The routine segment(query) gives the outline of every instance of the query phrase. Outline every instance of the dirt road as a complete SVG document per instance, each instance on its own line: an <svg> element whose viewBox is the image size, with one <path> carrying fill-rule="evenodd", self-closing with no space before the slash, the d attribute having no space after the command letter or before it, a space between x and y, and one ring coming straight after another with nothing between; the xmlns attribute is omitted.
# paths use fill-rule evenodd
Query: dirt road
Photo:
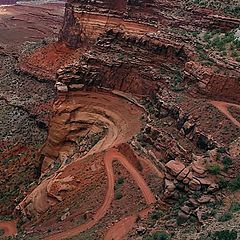
<svg viewBox="0 0 240 240"><path fill-rule="evenodd" d="M210 103L220 111L228 118L230 118L228 119L232 121L231 122L240 128L240 122L232 116L233 115L229 112L228 108L231 107L235 107L240 109L240 105L235 104L231 103L224 102L220 101L211 101Z"/></svg>
<svg viewBox="0 0 240 240"><path fill-rule="evenodd" d="M1 228L4 232L3 238L4 237L13 236L17 234L17 232L16 221L1 221L0 224L0 230Z"/></svg>
<svg viewBox="0 0 240 240"><path fill-rule="evenodd" d="M108 149L104 157L104 163L108 180L107 193L103 205L97 211L93 217L93 219L86 223L74 228L68 230L64 232L55 234L43 239L46 240L65 239L79 234L89 229L99 222L99 220L104 217L108 210L110 206L114 196L114 182L115 184L114 174L112 166L113 160L117 159L127 170L131 175L140 189L141 189L143 195L146 201L147 205L149 205L155 202L155 198L153 194L147 185L145 181L138 171L134 168L124 156L115 149ZM120 221L118 225L111 231L107 234L106 239L120 239L131 230L133 226L137 216L130 216L123 220L125 221ZM115 228L119 230L116 233ZM115 236L116 235L119 237L115 238ZM119 224L121 227L119 228Z"/></svg>

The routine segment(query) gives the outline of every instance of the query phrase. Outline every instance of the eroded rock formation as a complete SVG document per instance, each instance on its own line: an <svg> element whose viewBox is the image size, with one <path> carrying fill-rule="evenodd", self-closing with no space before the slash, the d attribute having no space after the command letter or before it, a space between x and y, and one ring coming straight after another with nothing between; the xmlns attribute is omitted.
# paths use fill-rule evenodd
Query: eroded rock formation
<svg viewBox="0 0 240 240"><path fill-rule="evenodd" d="M58 96L54 102L50 121L48 125L48 136L37 157L41 164L41 174L38 184L27 193L25 197L17 206L15 212L26 221L24 228L31 235L46 239L64 239L90 231L96 226L96 232L90 233L92 239L137 239L139 234L150 234L157 229L157 224L153 224L151 230L137 225L148 221L148 214L160 209L170 209L166 214L176 217L171 220L162 219L167 227L176 227L187 222L193 216L201 225L203 221L199 208L204 208L205 204L218 202L221 196L219 180L223 177L236 176L238 167L237 159L239 155L239 121L236 117L239 111L239 63L236 52L226 52L233 49L238 53L238 44L234 32L240 22L238 18L227 14L219 15L212 9L197 8L196 4L191 4L187 7L183 1L158 1L152 0L130 1L69 1L66 5L63 25L59 35L59 41L38 49L20 59L19 70L39 78L47 78L54 81ZM167 204L174 206L179 201L183 201L177 210ZM65 228L58 231L59 222L64 222ZM77 217L81 218L76 224L73 220ZM226 32L216 33L216 28ZM227 51L223 54L219 53L218 49ZM54 222L53 227L49 229L50 222ZM34 64L31 59L40 59ZM153 220L160 219L154 215ZM223 56L232 60L226 61Z"/></svg>

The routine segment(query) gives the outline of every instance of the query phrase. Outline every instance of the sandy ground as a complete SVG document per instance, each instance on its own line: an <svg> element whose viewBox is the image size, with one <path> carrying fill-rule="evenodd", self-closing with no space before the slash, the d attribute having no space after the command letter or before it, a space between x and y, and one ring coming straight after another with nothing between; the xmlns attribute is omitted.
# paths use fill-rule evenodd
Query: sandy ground
<svg viewBox="0 0 240 240"><path fill-rule="evenodd" d="M33 41L42 39L51 35L57 36L58 32L63 20L64 8L64 3L48 3L40 5L22 5L0 6L0 40L1 44L19 45L27 41Z"/></svg>

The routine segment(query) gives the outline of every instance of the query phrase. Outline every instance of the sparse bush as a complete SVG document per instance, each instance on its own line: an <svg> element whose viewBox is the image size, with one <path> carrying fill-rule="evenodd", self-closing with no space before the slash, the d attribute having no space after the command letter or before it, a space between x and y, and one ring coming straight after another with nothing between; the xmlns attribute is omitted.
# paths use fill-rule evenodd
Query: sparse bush
<svg viewBox="0 0 240 240"><path fill-rule="evenodd" d="M235 50L234 49L231 55L231 56L236 58L237 56L238 58L238 52Z"/></svg>
<svg viewBox="0 0 240 240"><path fill-rule="evenodd" d="M117 184L122 185L124 182L124 177L120 177L119 179L118 177Z"/></svg>
<svg viewBox="0 0 240 240"><path fill-rule="evenodd" d="M216 159L218 161L222 160L221 159L221 155L219 154L217 154Z"/></svg>
<svg viewBox="0 0 240 240"><path fill-rule="evenodd" d="M212 66L214 63L210 61L204 61L203 64L205 66Z"/></svg>
<svg viewBox="0 0 240 240"><path fill-rule="evenodd" d="M230 221L228 220L232 219L233 215L231 214L233 213L228 212L224 213L221 217L219 217L218 221L223 222Z"/></svg>
<svg viewBox="0 0 240 240"><path fill-rule="evenodd" d="M214 233L213 234L213 239L218 240L237 240L238 235L236 231L232 230L233 231L227 230L223 230L221 231L217 231Z"/></svg>
<svg viewBox="0 0 240 240"><path fill-rule="evenodd" d="M236 191L240 190L240 175L238 175L235 179L230 182L230 190L235 191Z"/></svg>
<svg viewBox="0 0 240 240"><path fill-rule="evenodd" d="M144 238L144 240L169 240L172 238L165 232L156 232L151 236L147 236L149 237Z"/></svg>
<svg viewBox="0 0 240 240"><path fill-rule="evenodd" d="M228 187L229 186L229 182L222 178L218 181L218 185L220 189L224 189Z"/></svg>
<svg viewBox="0 0 240 240"><path fill-rule="evenodd" d="M184 205L182 204L186 202L188 198L187 195L183 193L184 194L180 194L178 201L180 205Z"/></svg>
<svg viewBox="0 0 240 240"><path fill-rule="evenodd" d="M223 200L219 200L215 202L210 202L205 205L209 208L215 209L219 209L222 205L223 207Z"/></svg>
<svg viewBox="0 0 240 240"><path fill-rule="evenodd" d="M226 153L226 148L224 147L219 147L217 150L217 152L222 153Z"/></svg>
<svg viewBox="0 0 240 240"><path fill-rule="evenodd" d="M161 219L159 218L163 216L163 212L161 211L155 211L151 213L150 217L151 219L157 221L155 220Z"/></svg>
<svg viewBox="0 0 240 240"><path fill-rule="evenodd" d="M120 200L123 196L122 193L117 191L115 194L115 198L116 200Z"/></svg>
<svg viewBox="0 0 240 240"><path fill-rule="evenodd" d="M236 202L233 202L230 209L231 212L239 212L240 210L240 203Z"/></svg>
<svg viewBox="0 0 240 240"><path fill-rule="evenodd" d="M204 35L204 40L208 42L209 41L211 37L211 33L206 32Z"/></svg>
<svg viewBox="0 0 240 240"><path fill-rule="evenodd" d="M224 156L222 161L224 165L224 169L226 170L230 168L230 167L233 163L231 158L227 156Z"/></svg>
<svg viewBox="0 0 240 240"><path fill-rule="evenodd" d="M234 42L236 46L237 50L238 49L240 48L240 42L237 38Z"/></svg>
<svg viewBox="0 0 240 240"><path fill-rule="evenodd" d="M221 169L219 165L218 164L214 164L209 166L208 167L208 171L210 174L217 175L221 172Z"/></svg>
<svg viewBox="0 0 240 240"><path fill-rule="evenodd" d="M193 34L192 35L195 37L197 37L197 36L199 33L195 31L191 33Z"/></svg>

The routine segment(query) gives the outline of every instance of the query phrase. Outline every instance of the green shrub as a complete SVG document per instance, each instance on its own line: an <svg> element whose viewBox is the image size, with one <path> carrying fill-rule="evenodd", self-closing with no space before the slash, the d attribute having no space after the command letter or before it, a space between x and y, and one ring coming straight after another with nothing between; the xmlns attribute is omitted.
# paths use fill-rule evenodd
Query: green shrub
<svg viewBox="0 0 240 240"><path fill-rule="evenodd" d="M197 36L199 33L195 31L191 33L193 34L192 35L195 37L197 37Z"/></svg>
<svg viewBox="0 0 240 240"><path fill-rule="evenodd" d="M230 182L230 190L235 192L236 191L240 190L240 175L238 175L235 179Z"/></svg>
<svg viewBox="0 0 240 240"><path fill-rule="evenodd" d="M235 50L234 49L231 55L233 57L238 57L238 52Z"/></svg>
<svg viewBox="0 0 240 240"><path fill-rule="evenodd" d="M216 160L219 161L221 160L221 155L218 153L216 157Z"/></svg>
<svg viewBox="0 0 240 240"><path fill-rule="evenodd" d="M233 163L232 159L230 157L226 156L224 156L222 161L224 165L224 169L226 169L226 170L230 168L230 167Z"/></svg>
<svg viewBox="0 0 240 240"><path fill-rule="evenodd" d="M212 46L216 48L220 51L225 51L226 49L225 50L225 45L224 41L219 37L221 36L218 36L214 38L212 42Z"/></svg>
<svg viewBox="0 0 240 240"><path fill-rule="evenodd" d="M217 175L221 172L221 169L219 165L217 164L212 164L214 165L210 165L208 168L208 171L210 174Z"/></svg>
<svg viewBox="0 0 240 240"><path fill-rule="evenodd" d="M219 147L217 150L217 152L222 153L226 153L226 148L224 147Z"/></svg>
<svg viewBox="0 0 240 240"><path fill-rule="evenodd" d="M116 200L120 200L123 196L121 192L116 192L115 194L115 198Z"/></svg>
<svg viewBox="0 0 240 240"><path fill-rule="evenodd" d="M151 236L145 237L144 240L169 240L172 238L165 232L156 232Z"/></svg>
<svg viewBox="0 0 240 240"><path fill-rule="evenodd" d="M240 203L237 202L233 202L230 209L231 212L236 212L240 211Z"/></svg>
<svg viewBox="0 0 240 240"><path fill-rule="evenodd" d="M232 230L232 231L227 230L223 230L221 231L216 231L213 235L213 239L218 240L237 240L238 235L236 231Z"/></svg>
<svg viewBox="0 0 240 240"><path fill-rule="evenodd" d="M237 38L234 42L236 46L236 48L238 48L239 50L240 46L240 40L237 40Z"/></svg>
<svg viewBox="0 0 240 240"><path fill-rule="evenodd" d="M53 168L53 170L54 172L58 170L61 166L61 163L60 162L56 162Z"/></svg>
<svg viewBox="0 0 240 240"><path fill-rule="evenodd" d="M211 33L208 33L208 32L204 34L204 40L208 42L209 41L211 37Z"/></svg>
<svg viewBox="0 0 240 240"><path fill-rule="evenodd" d="M219 217L218 221L223 222L230 221L228 220L232 219L233 215L232 217L232 213L228 212L224 213L221 217Z"/></svg>
<svg viewBox="0 0 240 240"><path fill-rule="evenodd" d="M122 185L124 182L124 177L120 177L119 179L118 177L117 184Z"/></svg>
<svg viewBox="0 0 240 240"><path fill-rule="evenodd" d="M170 239L170 237L167 233L163 232L157 232L153 234L153 239L156 240L166 240Z"/></svg>
<svg viewBox="0 0 240 240"><path fill-rule="evenodd" d="M222 178L218 181L218 185L220 189L224 189L228 187L229 186L229 182L227 181L223 178Z"/></svg>
<svg viewBox="0 0 240 240"><path fill-rule="evenodd" d="M150 217L151 219L157 221L155 220L161 219L159 218L163 216L163 212L161 211L155 211L151 213Z"/></svg>
<svg viewBox="0 0 240 240"><path fill-rule="evenodd" d="M125 178L122 177L118 178L114 187L115 190L119 189L124 183L124 179Z"/></svg>
<svg viewBox="0 0 240 240"><path fill-rule="evenodd" d="M225 43L229 43L234 41L235 39L235 33L232 31L225 33L224 40Z"/></svg>

